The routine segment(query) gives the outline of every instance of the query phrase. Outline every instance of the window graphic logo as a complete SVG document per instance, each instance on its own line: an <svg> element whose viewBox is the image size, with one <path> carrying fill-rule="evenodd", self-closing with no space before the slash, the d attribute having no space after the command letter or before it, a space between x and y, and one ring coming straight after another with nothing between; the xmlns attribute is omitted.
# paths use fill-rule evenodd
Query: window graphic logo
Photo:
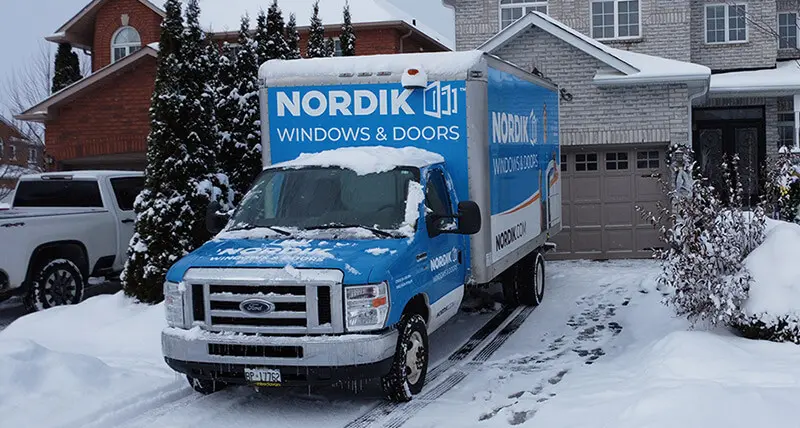
<svg viewBox="0 0 800 428"><path fill-rule="evenodd" d="M450 87L452 85L442 85L439 80L428 85L424 92L424 114L436 118L458 114L458 89Z"/></svg>

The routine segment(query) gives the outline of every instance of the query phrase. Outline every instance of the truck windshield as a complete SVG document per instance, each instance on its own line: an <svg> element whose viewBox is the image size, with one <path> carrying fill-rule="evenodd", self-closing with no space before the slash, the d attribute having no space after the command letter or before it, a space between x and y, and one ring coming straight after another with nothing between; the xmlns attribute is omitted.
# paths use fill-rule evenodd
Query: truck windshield
<svg viewBox="0 0 800 428"><path fill-rule="evenodd" d="M310 167L308 168L267 170L260 175L233 215L230 230L258 228L283 228L316 229L351 227L366 227L381 231L398 229L405 219L406 201L410 181L419 181L419 170L414 168L397 168L387 172L358 175L353 170L337 168Z"/></svg>

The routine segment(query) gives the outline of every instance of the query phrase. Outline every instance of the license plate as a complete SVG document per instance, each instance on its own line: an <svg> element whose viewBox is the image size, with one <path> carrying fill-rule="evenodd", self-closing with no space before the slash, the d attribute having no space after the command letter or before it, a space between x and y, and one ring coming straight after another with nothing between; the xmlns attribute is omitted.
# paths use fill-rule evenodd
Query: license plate
<svg viewBox="0 0 800 428"><path fill-rule="evenodd" d="M280 371L276 369L256 368L245 368L244 373L246 382L258 386L280 386L282 382Z"/></svg>

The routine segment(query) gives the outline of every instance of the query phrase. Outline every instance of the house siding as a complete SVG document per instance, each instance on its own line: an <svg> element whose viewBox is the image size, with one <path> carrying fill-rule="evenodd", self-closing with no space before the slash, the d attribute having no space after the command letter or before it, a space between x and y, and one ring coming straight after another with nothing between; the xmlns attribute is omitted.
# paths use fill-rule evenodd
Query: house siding
<svg viewBox="0 0 800 428"><path fill-rule="evenodd" d="M128 14L129 20L128 26L138 30L143 46L160 40L160 25L162 20L161 16L138 0L117 0L108 2L99 8L96 18L92 57L92 72L111 64L111 48L112 38L115 32L122 27L122 15Z"/></svg>
<svg viewBox="0 0 800 428"><path fill-rule="evenodd" d="M739 1L747 6L748 22L748 41L743 43L706 44L705 39L705 6L712 4L728 4L724 0L692 0L691 5L691 60L696 63L708 66L713 71L720 71L753 68L762 68L775 66L777 55L777 38L769 32L758 28L751 20L777 30L777 20L776 1L762 0Z"/></svg>
<svg viewBox="0 0 800 428"><path fill-rule="evenodd" d="M689 140L688 103L688 88L684 84L605 88L596 86L592 80L596 70L604 64L578 49L538 28L527 29L518 39L495 52L498 56L528 70L535 67L562 88L572 95L572 101L561 101L561 143L566 146L575 145L658 143L675 142L687 144Z"/></svg>
<svg viewBox="0 0 800 428"><path fill-rule="evenodd" d="M0 142L2 142L2 150L0 150L0 165L16 165L24 167L40 168L44 165L43 152L44 151L42 146L29 140L13 126L11 126L4 121L0 119ZM7 193L2 189L14 189L17 180L6 177L0 177L0 197ZM32 146L36 151L36 158L32 163L29 157L29 150ZM16 150L16 156L11 158L12 145Z"/></svg>

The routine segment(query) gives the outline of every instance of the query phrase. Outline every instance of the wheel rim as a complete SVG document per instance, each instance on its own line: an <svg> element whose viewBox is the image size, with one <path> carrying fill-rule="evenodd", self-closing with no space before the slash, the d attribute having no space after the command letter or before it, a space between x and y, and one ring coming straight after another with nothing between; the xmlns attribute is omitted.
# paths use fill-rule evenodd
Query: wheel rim
<svg viewBox="0 0 800 428"><path fill-rule="evenodd" d="M77 293L77 282L73 274L66 270L58 269L48 276L44 283L43 297L48 306L58 306L72 303Z"/></svg>
<svg viewBox="0 0 800 428"><path fill-rule="evenodd" d="M544 271L540 262L541 260L537 258L536 270L535 281L534 285L537 299L541 297L543 294L544 275Z"/></svg>
<svg viewBox="0 0 800 428"><path fill-rule="evenodd" d="M424 345L422 337L420 333L415 331L411 335L409 339L408 348L406 355L406 364L407 380L412 384L416 384L419 380L422 374L422 368L424 364Z"/></svg>

